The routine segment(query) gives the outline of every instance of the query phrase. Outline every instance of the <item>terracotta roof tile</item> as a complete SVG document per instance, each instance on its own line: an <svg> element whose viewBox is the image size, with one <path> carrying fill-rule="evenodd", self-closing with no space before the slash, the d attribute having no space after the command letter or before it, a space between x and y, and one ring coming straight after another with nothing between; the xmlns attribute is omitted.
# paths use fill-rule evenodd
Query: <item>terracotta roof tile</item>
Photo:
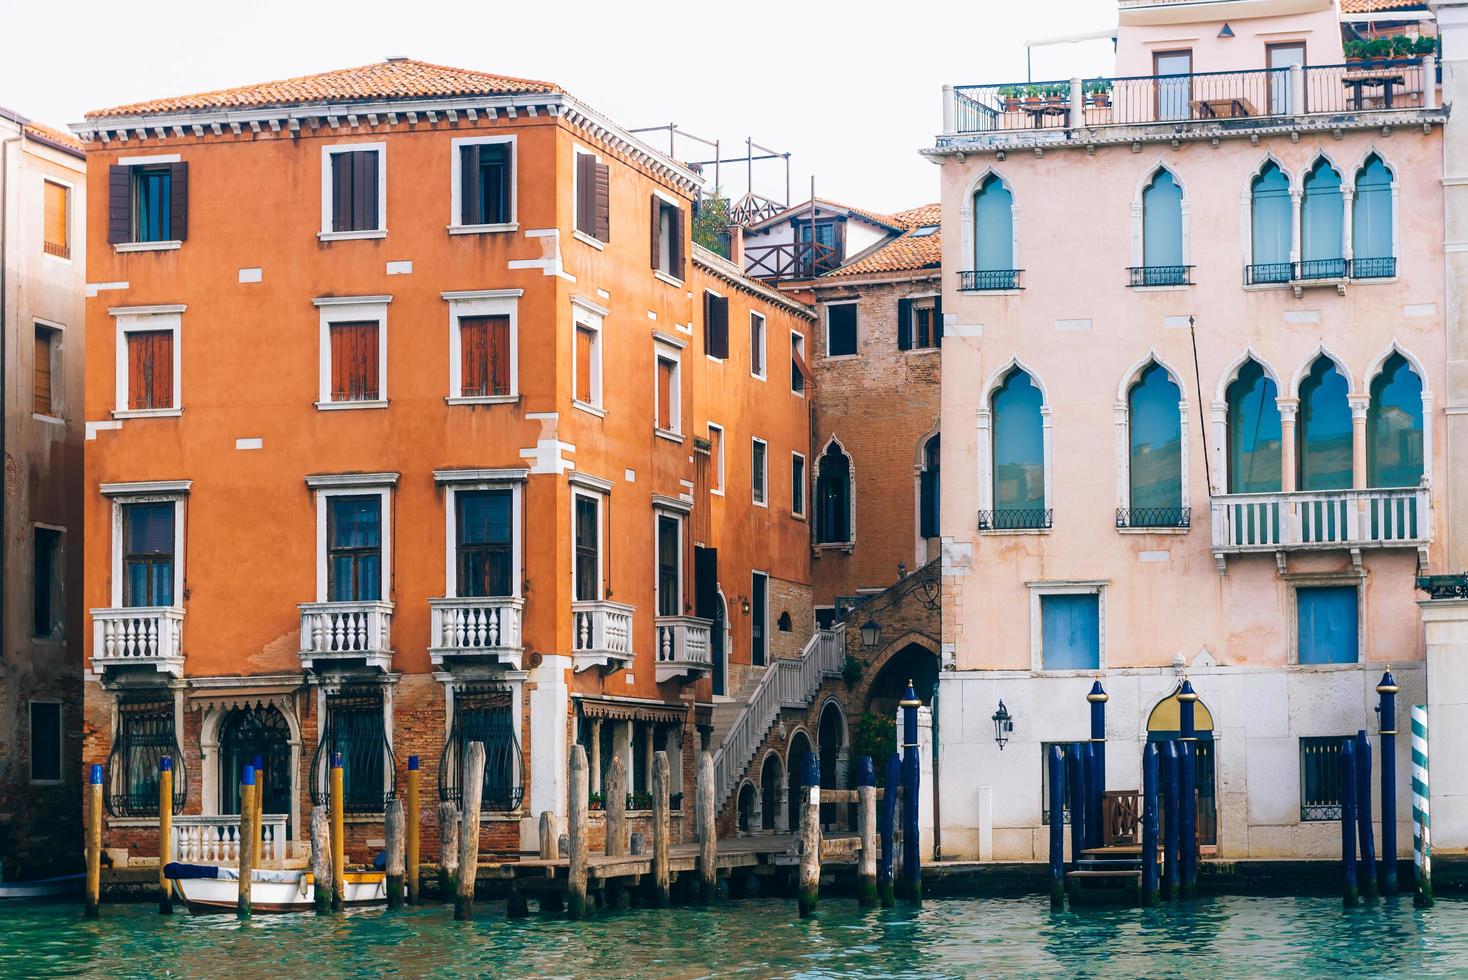
<svg viewBox="0 0 1468 980"><path fill-rule="evenodd" d="M1416 8L1426 9L1426 0L1341 0L1340 9L1343 14L1355 14L1368 13Z"/></svg>
<svg viewBox="0 0 1468 980"><path fill-rule="evenodd" d="M27 136L34 139L73 153L83 153L85 148L82 142L70 134L39 123L27 122L24 127Z"/></svg>
<svg viewBox="0 0 1468 980"><path fill-rule="evenodd" d="M941 232L936 230L926 235L913 235L917 229L927 226L937 226L940 222L940 205L930 204L889 215L889 222L905 229L904 233L872 252L821 277L826 279L855 275L914 271L939 268L941 257Z"/></svg>
<svg viewBox="0 0 1468 980"><path fill-rule="evenodd" d="M442 66L409 59L394 59L368 65L271 82L117 106L88 112L85 117L90 120L118 117L342 103L530 93L555 93L563 90L551 83Z"/></svg>

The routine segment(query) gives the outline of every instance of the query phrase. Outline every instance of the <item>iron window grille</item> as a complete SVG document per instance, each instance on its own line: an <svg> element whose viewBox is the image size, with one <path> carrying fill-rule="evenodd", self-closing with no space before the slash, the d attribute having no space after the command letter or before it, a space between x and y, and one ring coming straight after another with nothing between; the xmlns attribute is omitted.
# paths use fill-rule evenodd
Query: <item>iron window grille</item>
<svg viewBox="0 0 1468 980"><path fill-rule="evenodd" d="M1300 818L1302 822L1327 821L1339 820L1341 815L1340 792L1340 765L1343 737L1326 736L1322 737L1302 737L1299 741L1300 763Z"/></svg>
<svg viewBox="0 0 1468 980"><path fill-rule="evenodd" d="M387 801L395 797L395 768L391 747L386 737L383 696L379 691L345 690L339 693L327 695L324 717L324 730L312 759L312 805L324 806L329 804L329 781L331 760L336 752L342 755L344 792L343 809L345 813L383 813Z"/></svg>
<svg viewBox="0 0 1468 980"><path fill-rule="evenodd" d="M1024 509L1002 509L979 511L978 523L980 531L999 530L1024 530L1051 529L1053 519L1053 510L1032 508Z"/></svg>
<svg viewBox="0 0 1468 980"><path fill-rule="evenodd" d="M1003 269L1001 270L987 270L959 271L960 279L959 291L984 291L1021 289L1022 269Z"/></svg>
<svg viewBox="0 0 1468 980"><path fill-rule="evenodd" d="M1153 528L1186 529L1191 527L1190 507L1174 507L1118 508L1116 512L1116 527L1120 529Z"/></svg>
<svg viewBox="0 0 1468 980"><path fill-rule="evenodd" d="M1294 271L1293 264L1289 262L1268 263L1245 265L1245 285L1287 284L1292 280Z"/></svg>
<svg viewBox="0 0 1468 980"><path fill-rule="evenodd" d="M1374 257L1351 259L1351 278L1364 279L1393 278L1396 274L1396 257Z"/></svg>
<svg viewBox="0 0 1468 980"><path fill-rule="evenodd" d="M439 774L439 794L442 801L461 803L463 796L463 764L469 744L480 742L484 745L485 755L481 808L486 811L509 812L520 808L524 793L520 750L515 736L512 711L515 703L512 690L505 684L491 683L464 687L455 691L453 723L440 759Z"/></svg>
<svg viewBox="0 0 1468 980"><path fill-rule="evenodd" d="M1176 266L1146 266L1128 267L1130 287L1139 287L1192 285L1191 272L1193 265L1178 265Z"/></svg>
<svg viewBox="0 0 1468 980"><path fill-rule="evenodd" d="M1343 258L1320 259L1304 260L1296 264L1295 279L1303 281L1310 280L1327 280L1344 279L1347 275L1347 261Z"/></svg>
<svg viewBox="0 0 1468 980"><path fill-rule="evenodd" d="M158 817L160 811L158 777L160 760L166 756L171 757L174 771L172 813L181 814L188 792L188 776L184 757L177 742L173 700L165 692L122 698L117 705L118 722L116 736L106 764L106 808L113 817Z"/></svg>

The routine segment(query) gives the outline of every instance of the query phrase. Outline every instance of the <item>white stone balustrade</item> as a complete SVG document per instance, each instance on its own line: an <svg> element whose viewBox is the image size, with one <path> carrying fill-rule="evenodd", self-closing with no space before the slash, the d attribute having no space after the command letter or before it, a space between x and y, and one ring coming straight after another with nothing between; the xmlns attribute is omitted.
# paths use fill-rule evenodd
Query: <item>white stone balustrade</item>
<svg viewBox="0 0 1468 980"><path fill-rule="evenodd" d="M305 603L299 606L301 616L300 655L303 668L311 669L316 661L360 660L373 667L388 671L393 664L390 632L393 604L385 601Z"/></svg>
<svg viewBox="0 0 1468 980"><path fill-rule="evenodd" d="M109 667L153 667L159 672L182 676L184 659L181 643L183 611L180 607L154 607L92 608L93 640L92 669L99 674Z"/></svg>
<svg viewBox="0 0 1468 980"><path fill-rule="evenodd" d="M478 658L490 662L499 661L514 670L521 670L523 598L519 597L485 597L430 598L430 656L434 667L442 667L445 657Z"/></svg>
<svg viewBox="0 0 1468 980"><path fill-rule="evenodd" d="M712 670L711 631L712 624L709 620L687 616L660 616L655 619L656 655L656 679L658 683L681 678L694 679Z"/></svg>
<svg viewBox="0 0 1468 980"><path fill-rule="evenodd" d="M240 839L240 816L236 815L179 815L173 817L173 860L182 863L227 866L238 866ZM287 851L287 814L263 814L261 821L260 867L271 868L283 867Z"/></svg>
<svg viewBox="0 0 1468 980"><path fill-rule="evenodd" d="M1223 495L1212 498L1212 545L1216 557L1245 552L1398 547L1425 549L1433 534L1429 491L1425 488L1410 488Z"/></svg>
<svg viewBox="0 0 1468 980"><path fill-rule="evenodd" d="M595 666L612 669L629 665L633 659L632 626L634 607L604 600L572 601L573 631L573 669L577 671Z"/></svg>

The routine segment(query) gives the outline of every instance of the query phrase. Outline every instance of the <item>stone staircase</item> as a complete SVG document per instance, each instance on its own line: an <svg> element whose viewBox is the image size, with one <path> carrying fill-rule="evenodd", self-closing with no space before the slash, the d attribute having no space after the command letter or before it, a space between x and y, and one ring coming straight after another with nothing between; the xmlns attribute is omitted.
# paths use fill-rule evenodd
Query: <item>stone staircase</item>
<svg viewBox="0 0 1468 980"><path fill-rule="evenodd" d="M770 667L754 667L749 670L741 687L732 692L728 700L715 703L713 709L713 728L711 744L717 747L723 745L729 732L748 703Z"/></svg>

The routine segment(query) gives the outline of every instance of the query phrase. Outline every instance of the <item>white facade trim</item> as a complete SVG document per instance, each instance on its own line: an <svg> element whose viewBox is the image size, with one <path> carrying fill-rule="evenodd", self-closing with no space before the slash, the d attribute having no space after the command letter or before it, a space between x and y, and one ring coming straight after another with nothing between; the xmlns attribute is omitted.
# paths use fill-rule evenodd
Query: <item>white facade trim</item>
<svg viewBox="0 0 1468 980"><path fill-rule="evenodd" d="M448 398L452 404L501 401L518 399L520 392L518 385L518 299L523 293L523 289L445 292L441 294L448 306L449 374ZM509 318L509 395L464 396L462 388L462 344L459 318L505 316Z"/></svg>
<svg viewBox="0 0 1468 980"><path fill-rule="evenodd" d="M339 496L379 496L380 505L380 535L381 549L379 594L383 601L391 601L392 565L392 491L397 482L397 474L362 474L352 482L318 483L312 488L316 499L316 602L327 602L329 591L328 556L328 499ZM387 478L375 481L367 480L371 476Z"/></svg>
<svg viewBox="0 0 1468 980"><path fill-rule="evenodd" d="M454 138L451 142L451 212L448 228L451 233L506 231L514 231L518 226L518 189L519 175L517 137L512 133L491 135ZM467 145L507 144L509 148L509 164L510 170L508 211L505 222L489 224L465 224L462 220L462 158L461 149Z"/></svg>
<svg viewBox="0 0 1468 980"><path fill-rule="evenodd" d="M186 306L177 304L162 306L113 307L108 310L114 318L116 327L115 376L115 402L114 417L139 417L156 414L174 414L182 409L181 380L181 318ZM147 332L168 330L172 335L172 364L171 405L153 409L133 410L129 409L128 334L134 332Z"/></svg>
<svg viewBox="0 0 1468 980"><path fill-rule="evenodd" d="M391 296L371 296L367 297L319 297L312 301L319 308L319 392L316 407L323 408L329 406L343 408L382 407L388 403L387 309ZM352 401L334 401L332 397L331 326L335 323L360 322L374 321L377 325L378 361L378 398L374 400Z"/></svg>
<svg viewBox="0 0 1468 980"><path fill-rule="evenodd" d="M387 201L386 188L387 176L386 141L368 142L330 143L322 145L321 206L321 228L318 237L322 241L385 236L387 231ZM337 232L332 229L333 211L332 157L342 152L375 151L378 155L377 179L378 213L378 227L374 229Z"/></svg>

